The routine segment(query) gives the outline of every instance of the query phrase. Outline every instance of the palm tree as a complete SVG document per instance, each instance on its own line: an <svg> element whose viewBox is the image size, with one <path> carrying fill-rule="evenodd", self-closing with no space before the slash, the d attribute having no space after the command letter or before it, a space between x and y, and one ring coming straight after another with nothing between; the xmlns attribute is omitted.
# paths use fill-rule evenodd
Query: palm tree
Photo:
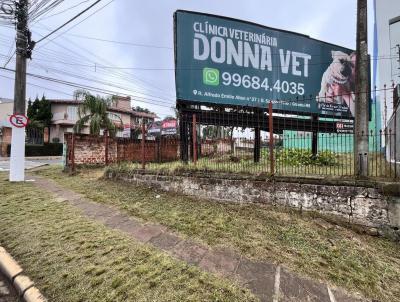
<svg viewBox="0 0 400 302"><path fill-rule="evenodd" d="M74 131L77 133L81 132L81 131L86 124L89 123L90 134L100 136L100 130L102 129L106 132L108 132L110 136L115 136L117 131L121 129L122 125L122 121L119 117L121 126L117 126L114 122L109 119L108 112L108 108L113 104L113 98L103 98L99 96L95 96L86 91L82 90L77 90L74 94L75 99L83 99L83 103L79 106L78 110L78 114L79 118L74 127Z"/></svg>

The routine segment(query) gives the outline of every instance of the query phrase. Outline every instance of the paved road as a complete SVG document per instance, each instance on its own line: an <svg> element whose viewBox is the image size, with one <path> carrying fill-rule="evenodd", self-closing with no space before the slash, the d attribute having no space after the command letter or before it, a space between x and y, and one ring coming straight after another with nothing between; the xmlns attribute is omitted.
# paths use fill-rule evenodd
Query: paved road
<svg viewBox="0 0 400 302"><path fill-rule="evenodd" d="M11 285L1 273L0 274L0 302L17 302L18 300L16 293L14 289Z"/></svg>
<svg viewBox="0 0 400 302"><path fill-rule="evenodd" d="M46 165L55 164L61 164L63 160L59 159L30 159L25 161L25 169L27 170ZM10 166L10 162L9 159L1 159L0 162L0 172L9 171Z"/></svg>

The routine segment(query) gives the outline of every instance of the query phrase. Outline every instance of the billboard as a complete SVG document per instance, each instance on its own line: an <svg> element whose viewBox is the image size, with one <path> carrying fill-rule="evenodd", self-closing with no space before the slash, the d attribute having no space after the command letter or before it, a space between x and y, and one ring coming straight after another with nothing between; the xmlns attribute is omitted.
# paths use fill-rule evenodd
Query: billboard
<svg viewBox="0 0 400 302"><path fill-rule="evenodd" d="M161 127L161 135L176 135L177 133L177 120L175 119L169 119L171 120L166 120L162 122Z"/></svg>
<svg viewBox="0 0 400 302"><path fill-rule="evenodd" d="M274 102L273 108L277 110L333 116L351 117L354 112L355 70L355 54L353 50L313 39L304 35L270 28L249 22L207 14L178 10L174 16L175 42L175 74L177 99L194 103L232 105L266 108L270 101Z"/></svg>

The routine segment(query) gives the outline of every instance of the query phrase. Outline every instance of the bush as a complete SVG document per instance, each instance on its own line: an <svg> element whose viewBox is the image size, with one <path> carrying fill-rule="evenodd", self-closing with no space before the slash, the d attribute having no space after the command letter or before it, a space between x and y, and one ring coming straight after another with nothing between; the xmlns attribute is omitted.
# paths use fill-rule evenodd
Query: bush
<svg viewBox="0 0 400 302"><path fill-rule="evenodd" d="M63 151L63 144L61 143L46 143L42 145L26 145L25 148L25 156L39 156L37 157L44 156L61 156ZM9 157L11 153L11 145L7 145L7 153Z"/></svg>
<svg viewBox="0 0 400 302"><path fill-rule="evenodd" d="M309 165L326 166L333 166L337 164L336 157L334 153L330 151L323 151L319 152L315 157L310 150L297 148L292 148L290 149L284 149L278 150L276 154L277 160L282 162L285 164L293 166L305 166Z"/></svg>

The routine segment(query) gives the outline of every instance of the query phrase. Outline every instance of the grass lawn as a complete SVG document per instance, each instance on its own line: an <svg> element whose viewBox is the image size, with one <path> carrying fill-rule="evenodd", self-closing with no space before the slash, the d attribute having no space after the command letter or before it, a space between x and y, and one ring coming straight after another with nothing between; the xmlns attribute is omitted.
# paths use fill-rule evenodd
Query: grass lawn
<svg viewBox="0 0 400 302"><path fill-rule="evenodd" d="M194 238L210 246L227 246L253 259L260 259L280 263L303 275L327 281L334 285L344 287L351 291L359 292L372 299L395 302L400 300L400 245L387 240L358 234L351 230L321 222L320 218L312 214L305 214L259 205L243 205L211 202L168 193L157 192L153 189L100 179L103 173L102 169L82 170L78 176L69 176L61 172L61 168L52 168L41 169L38 174L52 179L64 186L82 193L95 201L114 205L141 219L160 223L186 236Z"/></svg>
<svg viewBox="0 0 400 302"><path fill-rule="evenodd" d="M247 290L239 288L231 282L205 273L194 267L190 267L150 247L138 243L119 232L109 230L105 227L80 216L79 212L67 204L58 202L48 194L36 188L31 184L11 184L6 181L6 174L0 174L0 243L16 258L49 301L58 301L67 302L71 301L94 302L108 301L112 302L127 301L257 301ZM55 170L48 170L55 174Z"/></svg>

